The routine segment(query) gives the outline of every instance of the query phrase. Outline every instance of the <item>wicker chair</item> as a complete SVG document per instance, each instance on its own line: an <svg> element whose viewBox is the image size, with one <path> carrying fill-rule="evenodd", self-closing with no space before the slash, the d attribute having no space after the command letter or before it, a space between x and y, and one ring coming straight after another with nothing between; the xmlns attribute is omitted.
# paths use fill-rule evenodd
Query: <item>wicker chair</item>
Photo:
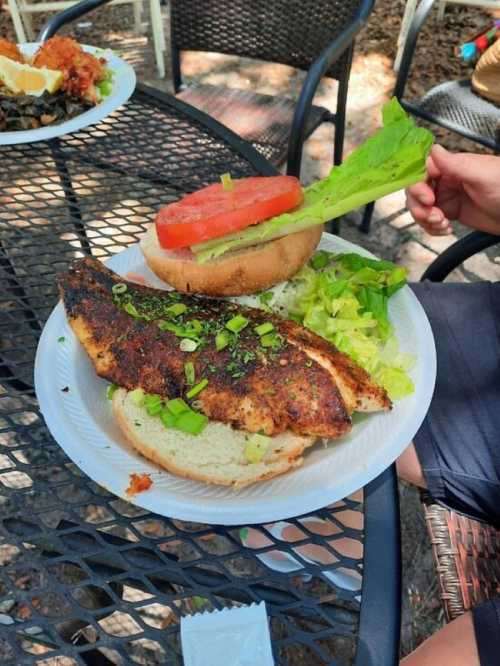
<svg viewBox="0 0 500 666"><path fill-rule="evenodd" d="M347 90L354 40L373 8L374 0L322 0L313 2L302 0L218 0L171 0L171 37L173 84L179 97L219 120L249 141L275 165L279 166L287 160L287 173L299 176L303 142L323 121L335 123L334 163L339 164L342 158ZM259 59L288 65L308 72L298 100L203 84L184 88L182 82L180 52L184 50L208 51ZM322 107L312 105L312 100L321 79L325 74L339 81L336 114Z"/></svg>
<svg viewBox="0 0 500 666"><path fill-rule="evenodd" d="M490 149L500 154L500 107L477 95L472 89L470 80L450 81L443 82L430 89L421 99L408 100L403 97L419 33L437 0L421 0L413 19L406 40L394 92L403 107L410 113L428 122L443 127ZM365 233L369 233L374 203L365 208L361 228Z"/></svg>
<svg viewBox="0 0 500 666"><path fill-rule="evenodd" d="M482 522L477 521L449 510L433 502L427 493L422 493L424 512L436 564L442 600L447 621L452 620L479 603L500 592L500 531ZM443 281L447 275L469 257L500 242L500 237L480 232L473 232L455 243L437 258L424 273L421 280Z"/></svg>

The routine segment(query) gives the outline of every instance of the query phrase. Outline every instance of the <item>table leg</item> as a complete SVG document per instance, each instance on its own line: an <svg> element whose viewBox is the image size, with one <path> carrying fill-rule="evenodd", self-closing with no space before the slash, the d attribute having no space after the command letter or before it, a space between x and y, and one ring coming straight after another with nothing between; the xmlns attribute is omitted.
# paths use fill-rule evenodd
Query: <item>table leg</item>
<svg viewBox="0 0 500 666"><path fill-rule="evenodd" d="M358 643L355 666L396 666L399 662L399 647L401 623L401 544L398 489L396 472L394 464L365 487L365 532L362 595Z"/></svg>

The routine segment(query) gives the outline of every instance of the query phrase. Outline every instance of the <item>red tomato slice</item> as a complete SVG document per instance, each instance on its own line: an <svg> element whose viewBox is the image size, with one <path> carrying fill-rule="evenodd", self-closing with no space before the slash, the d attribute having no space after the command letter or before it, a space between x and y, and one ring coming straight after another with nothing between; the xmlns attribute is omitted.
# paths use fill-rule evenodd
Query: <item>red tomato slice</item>
<svg viewBox="0 0 500 666"><path fill-rule="evenodd" d="M184 248L214 238L232 233L290 210L298 206L303 201L303 193L298 179L292 176L276 176L272 177L251 177L233 180L233 189L229 191L223 189L222 183L213 184L186 196L182 199L161 209L156 218L156 229L160 245L166 249Z"/></svg>

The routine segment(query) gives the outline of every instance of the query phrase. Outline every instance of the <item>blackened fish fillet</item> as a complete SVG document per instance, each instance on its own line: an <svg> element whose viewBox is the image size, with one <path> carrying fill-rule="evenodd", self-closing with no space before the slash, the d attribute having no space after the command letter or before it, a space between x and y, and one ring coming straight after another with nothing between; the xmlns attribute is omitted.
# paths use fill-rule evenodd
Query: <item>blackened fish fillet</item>
<svg viewBox="0 0 500 666"><path fill-rule="evenodd" d="M209 384L196 396L197 408L209 417L248 431L274 435L289 429L298 434L325 437L339 437L351 430L350 414L355 409L389 409L390 402L384 390L374 383L368 374L328 343L297 324L283 320L257 309L242 307L231 302L153 289L125 281L96 260L88 258L75 262L67 274L60 277L59 284L69 322L91 359L99 376L130 390L138 387L166 398L184 397L191 387L186 376L185 363L193 363L196 384L205 378ZM273 323L274 346L264 347L255 327L264 323ZM247 319L249 324L237 334L230 333L224 325L238 314ZM183 331L199 340L196 351L181 351ZM215 339L220 332L229 337L230 343L222 350L216 350Z"/></svg>

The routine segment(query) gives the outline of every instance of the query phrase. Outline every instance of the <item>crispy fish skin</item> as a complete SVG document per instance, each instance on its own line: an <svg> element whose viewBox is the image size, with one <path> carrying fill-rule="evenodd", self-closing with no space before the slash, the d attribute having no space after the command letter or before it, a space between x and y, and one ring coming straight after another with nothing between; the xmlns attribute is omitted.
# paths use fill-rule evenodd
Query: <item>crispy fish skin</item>
<svg viewBox="0 0 500 666"><path fill-rule="evenodd" d="M190 387L186 380L184 364L188 361L194 364L196 381L206 378L209 384L196 398L200 410L210 418L228 423L251 432L261 431L268 435L275 435L289 429L298 434L334 438L349 432L352 426L349 412L331 371L312 358L291 339L301 337L295 328L290 328L279 319L257 309L245 308L229 302L162 291L127 282L104 267L99 261L88 258L74 263L69 272L60 278L59 284L69 322L91 359L98 375L129 390L139 387L167 398L184 396ZM168 330L159 330L158 320L166 319L164 308L174 303L181 303L188 307L183 319L193 318L212 331L206 338L206 343L193 352L183 352L180 348L180 338ZM239 334L237 346L217 351L214 344L215 332L224 329L225 323L239 313L251 321ZM134 304L140 312L147 311L152 320L147 321L130 315L117 304L111 288L118 283L125 284ZM264 349L253 327L272 320L283 339L281 346L274 350ZM314 347L314 339L309 346Z"/></svg>

